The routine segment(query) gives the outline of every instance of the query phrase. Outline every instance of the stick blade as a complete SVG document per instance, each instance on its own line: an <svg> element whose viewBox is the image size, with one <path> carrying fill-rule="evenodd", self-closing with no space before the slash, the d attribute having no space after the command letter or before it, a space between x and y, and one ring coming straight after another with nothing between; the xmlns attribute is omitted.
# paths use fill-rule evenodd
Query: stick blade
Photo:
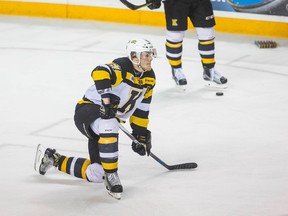
<svg viewBox="0 0 288 216"><path fill-rule="evenodd" d="M194 162L190 162L192 163L188 163L173 165L167 166L167 169L172 170L187 169L194 169L198 167L198 164Z"/></svg>

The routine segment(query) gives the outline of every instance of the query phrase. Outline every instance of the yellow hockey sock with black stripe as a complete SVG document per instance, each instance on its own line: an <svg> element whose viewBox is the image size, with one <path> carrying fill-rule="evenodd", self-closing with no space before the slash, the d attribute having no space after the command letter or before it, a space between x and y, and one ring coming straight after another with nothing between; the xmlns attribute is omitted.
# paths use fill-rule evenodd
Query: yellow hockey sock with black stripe
<svg viewBox="0 0 288 216"><path fill-rule="evenodd" d="M181 68L182 66L182 59L181 61L182 55L182 41L178 42L172 42L168 40L166 40L166 45L165 43L166 49L166 56L171 67L176 68Z"/></svg>
<svg viewBox="0 0 288 216"><path fill-rule="evenodd" d="M214 38L210 40L199 40L198 46L199 54L200 54L202 63L204 67L209 68L213 68L215 64L215 49Z"/></svg>
<svg viewBox="0 0 288 216"><path fill-rule="evenodd" d="M118 169L118 134L100 134L100 138L98 142L99 144L99 151L101 163L105 172L116 172Z"/></svg>
<svg viewBox="0 0 288 216"><path fill-rule="evenodd" d="M86 179L86 173L85 175L88 166L90 165L91 161L87 159L83 158L71 157L61 156L58 163L58 170L68 174L79 178Z"/></svg>

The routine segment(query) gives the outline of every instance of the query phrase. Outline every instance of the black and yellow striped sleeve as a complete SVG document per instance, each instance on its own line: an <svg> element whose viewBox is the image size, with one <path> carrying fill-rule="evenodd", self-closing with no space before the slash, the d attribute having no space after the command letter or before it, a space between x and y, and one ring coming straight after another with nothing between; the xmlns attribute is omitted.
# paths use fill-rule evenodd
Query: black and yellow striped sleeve
<svg viewBox="0 0 288 216"><path fill-rule="evenodd" d="M103 94L108 93L111 91L111 80L113 77L113 70L107 65L99 65L93 70L91 74L92 78L93 79L97 90L99 94Z"/></svg>
<svg viewBox="0 0 288 216"><path fill-rule="evenodd" d="M145 111L138 109L136 109L133 114L130 118L130 124L132 129L136 134L141 135L146 133L146 129L148 128L149 120L148 115L149 117L149 111Z"/></svg>

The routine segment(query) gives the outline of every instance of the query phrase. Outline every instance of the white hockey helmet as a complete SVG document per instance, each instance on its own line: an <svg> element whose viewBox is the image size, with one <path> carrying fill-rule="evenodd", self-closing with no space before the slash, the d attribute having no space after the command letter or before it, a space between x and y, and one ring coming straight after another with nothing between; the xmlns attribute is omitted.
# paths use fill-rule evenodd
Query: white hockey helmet
<svg viewBox="0 0 288 216"><path fill-rule="evenodd" d="M140 65L140 61L141 53L143 52L147 52L151 53L152 57L155 58L157 57L157 53L155 48L154 47L151 42L145 39L131 39L126 46L126 51L129 58L132 63ZM138 61L133 60L136 56L137 60Z"/></svg>

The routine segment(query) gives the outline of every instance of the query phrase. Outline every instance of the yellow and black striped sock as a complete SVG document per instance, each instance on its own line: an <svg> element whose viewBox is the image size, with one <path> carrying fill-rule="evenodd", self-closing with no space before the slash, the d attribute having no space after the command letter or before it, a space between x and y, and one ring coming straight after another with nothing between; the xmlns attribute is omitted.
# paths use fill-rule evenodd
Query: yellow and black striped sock
<svg viewBox="0 0 288 216"><path fill-rule="evenodd" d="M214 38L210 40L199 40L198 46L199 54L200 54L202 63L204 67L209 68L213 68L215 64L215 49Z"/></svg>
<svg viewBox="0 0 288 216"><path fill-rule="evenodd" d="M168 40L166 40L166 45L165 43L166 49L166 56L168 60L168 61L172 68L181 68L182 66L182 59L181 61L182 55L182 41L178 42L172 42Z"/></svg>
<svg viewBox="0 0 288 216"><path fill-rule="evenodd" d="M71 157L61 156L58 163L58 170L68 174L79 178L86 179L86 175L85 175L87 167L91 164L90 160L83 158Z"/></svg>

